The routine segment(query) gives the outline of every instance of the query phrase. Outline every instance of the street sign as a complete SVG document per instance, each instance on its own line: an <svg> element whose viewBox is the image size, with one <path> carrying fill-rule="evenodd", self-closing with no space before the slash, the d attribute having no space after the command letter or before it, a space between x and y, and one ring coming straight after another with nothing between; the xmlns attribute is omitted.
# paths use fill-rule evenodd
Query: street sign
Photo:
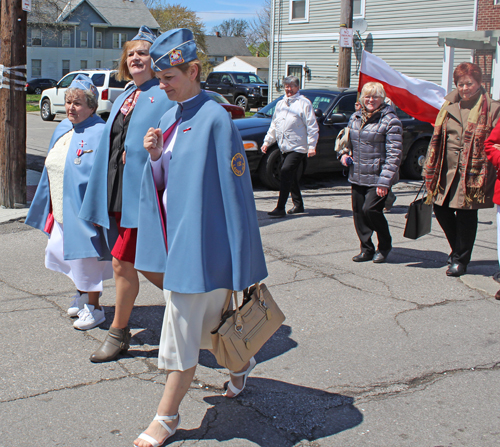
<svg viewBox="0 0 500 447"><path fill-rule="evenodd" d="M30 0L22 0L22 8L24 11L31 12L31 7L32 1Z"/></svg>
<svg viewBox="0 0 500 447"><path fill-rule="evenodd" d="M345 47L352 48L353 46L353 29L351 28L342 28L344 27L340 28L340 33L339 46L341 47Z"/></svg>

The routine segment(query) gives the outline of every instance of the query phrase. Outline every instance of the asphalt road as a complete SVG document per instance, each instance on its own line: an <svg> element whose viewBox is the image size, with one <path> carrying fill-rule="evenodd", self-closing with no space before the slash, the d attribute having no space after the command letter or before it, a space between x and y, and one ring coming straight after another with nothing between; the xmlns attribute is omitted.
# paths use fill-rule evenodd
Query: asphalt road
<svg viewBox="0 0 500 447"><path fill-rule="evenodd" d="M350 260L359 250L352 220L349 188L342 175L329 178L307 179L305 193L306 214L271 220L265 213L274 208L278 194L256 187L255 198L269 273L265 282L288 319L257 356L258 363L241 396L231 401L221 396L227 375L207 352L202 352L196 377L181 407L182 424L169 446L304 446L379 447L496 446L500 444L499 303L493 297L499 285L491 278L497 271L495 210L480 210L478 235L468 274L460 278L445 277L448 244L435 220L432 233L414 242L403 238L406 208L412 199L418 182L402 182L395 187L398 200L388 216L395 245L387 264L354 263ZM153 416L163 388L164 374L157 369L157 353L164 303L161 292L143 280L131 321L133 335L131 351L117 362L94 365L88 361L89 354L99 346L112 319L115 294L112 280L107 282L103 297L108 319L101 327L85 332L75 331L65 312L74 288L65 276L46 270L43 264L46 236L15 221L0 225L0 338L3 347L0 362L0 447L90 446L131 447L136 435L146 428Z"/></svg>

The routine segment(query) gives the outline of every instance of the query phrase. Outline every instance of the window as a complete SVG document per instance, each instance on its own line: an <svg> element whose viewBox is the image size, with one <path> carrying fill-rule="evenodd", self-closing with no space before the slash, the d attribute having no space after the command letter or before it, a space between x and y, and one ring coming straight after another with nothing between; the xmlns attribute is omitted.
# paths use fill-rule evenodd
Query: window
<svg viewBox="0 0 500 447"><path fill-rule="evenodd" d="M87 69L87 60L81 60L80 63L80 69Z"/></svg>
<svg viewBox="0 0 500 447"><path fill-rule="evenodd" d="M70 72L70 60L62 60L62 76L64 76Z"/></svg>
<svg viewBox="0 0 500 447"><path fill-rule="evenodd" d="M332 111L332 113L343 113L349 118L355 111L355 104L357 99L357 95L347 95L342 97L338 102L335 107Z"/></svg>
<svg viewBox="0 0 500 447"><path fill-rule="evenodd" d="M101 68L101 60L96 60L95 64L95 68Z"/></svg>
<svg viewBox="0 0 500 447"><path fill-rule="evenodd" d="M65 77L61 80L59 84L59 88L68 88L73 80L77 74L78 73L73 73Z"/></svg>
<svg viewBox="0 0 500 447"><path fill-rule="evenodd" d="M86 31L80 31L80 47L87 47L88 45L88 32Z"/></svg>
<svg viewBox="0 0 500 447"><path fill-rule="evenodd" d="M41 77L41 59L32 59L31 62L32 73L32 77Z"/></svg>
<svg viewBox="0 0 500 447"><path fill-rule="evenodd" d="M221 74L219 73L212 73L209 75L208 82L210 84L219 84L221 81Z"/></svg>
<svg viewBox="0 0 500 447"><path fill-rule="evenodd" d="M303 79L303 67L304 65L287 64L287 76L294 76L298 78L299 80L299 84L300 88L304 88Z"/></svg>
<svg viewBox="0 0 500 447"><path fill-rule="evenodd" d="M96 32L95 35L95 48L102 48L102 32Z"/></svg>
<svg viewBox="0 0 500 447"><path fill-rule="evenodd" d="M353 0L353 17L364 17L365 15L365 0Z"/></svg>
<svg viewBox="0 0 500 447"><path fill-rule="evenodd" d="M116 76L116 73L111 73L109 79L109 84L108 84L110 88L124 88L129 81L126 80L122 81L118 81L115 76Z"/></svg>
<svg viewBox="0 0 500 447"><path fill-rule="evenodd" d="M42 37L41 30L39 29L32 29L31 32L31 42L32 46L41 46L42 44Z"/></svg>
<svg viewBox="0 0 500 447"><path fill-rule="evenodd" d="M127 36L126 33L113 33L113 48L122 48L124 44L127 40Z"/></svg>
<svg viewBox="0 0 500 447"><path fill-rule="evenodd" d="M62 31L62 46L65 47L70 47L71 43L71 31L67 30L63 30L65 31Z"/></svg>
<svg viewBox="0 0 500 447"><path fill-rule="evenodd" d="M308 22L309 4L309 0L290 0L289 9L290 7L289 22Z"/></svg>
<svg viewBox="0 0 500 447"><path fill-rule="evenodd" d="M93 83L96 87L100 87L104 86L105 78L106 75L102 73L100 73L92 75L91 79Z"/></svg>

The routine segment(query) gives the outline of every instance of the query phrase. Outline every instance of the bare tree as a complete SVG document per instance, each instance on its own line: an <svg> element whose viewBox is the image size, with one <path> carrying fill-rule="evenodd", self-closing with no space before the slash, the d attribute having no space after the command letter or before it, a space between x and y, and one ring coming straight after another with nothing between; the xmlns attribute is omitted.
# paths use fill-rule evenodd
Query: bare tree
<svg viewBox="0 0 500 447"><path fill-rule="evenodd" d="M271 28L271 0L265 0L264 5L257 13L257 17L249 22L249 29L247 35L247 41L250 51L255 54L258 52L260 56L268 56L270 50Z"/></svg>
<svg viewBox="0 0 500 447"><path fill-rule="evenodd" d="M246 32L249 27L248 21L241 19L234 19L225 20L220 24L212 28L212 34L220 33L221 36L234 37L246 37Z"/></svg>

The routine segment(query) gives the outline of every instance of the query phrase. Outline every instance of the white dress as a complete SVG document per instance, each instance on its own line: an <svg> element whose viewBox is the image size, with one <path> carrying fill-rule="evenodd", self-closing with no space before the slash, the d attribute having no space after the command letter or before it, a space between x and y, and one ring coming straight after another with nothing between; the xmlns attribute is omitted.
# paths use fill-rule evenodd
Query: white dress
<svg viewBox="0 0 500 447"><path fill-rule="evenodd" d="M184 371L197 365L200 349L212 349L211 331L219 325L223 307L229 291L225 289L217 289L206 293L185 294L164 290L166 305L160 341L158 359L158 367L163 369ZM166 217L166 202L168 183L168 169L174 144L177 136L177 131L181 121L179 120L164 144L162 156L156 161L151 163L153 171L153 175L157 188L165 190L162 200L163 209Z"/></svg>
<svg viewBox="0 0 500 447"><path fill-rule="evenodd" d="M46 268L65 274L73 281L77 289L83 292L97 292L103 290L103 281L113 277L113 272L111 261L98 261L96 257L71 260L64 260L63 245L64 234L63 225L63 190L64 168L69 147L73 133L73 129L60 137L48 154L45 163L49 179L52 208L54 222L45 252L45 264Z"/></svg>

